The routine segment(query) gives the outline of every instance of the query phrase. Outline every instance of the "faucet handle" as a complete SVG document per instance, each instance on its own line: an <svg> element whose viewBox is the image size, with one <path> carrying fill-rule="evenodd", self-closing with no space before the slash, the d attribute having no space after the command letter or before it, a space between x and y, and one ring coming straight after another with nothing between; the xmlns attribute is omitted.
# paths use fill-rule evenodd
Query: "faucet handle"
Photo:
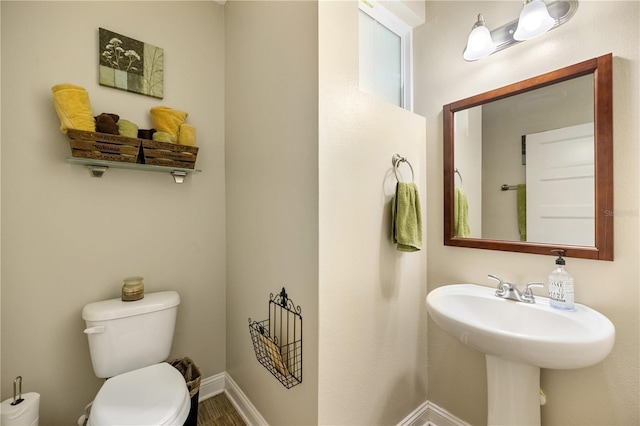
<svg viewBox="0 0 640 426"><path fill-rule="evenodd" d="M502 297L506 295L508 290L509 289L511 285L499 277L489 274L488 277L497 281L498 281L497 289L496 290L495 295L498 297Z"/></svg>
<svg viewBox="0 0 640 426"><path fill-rule="evenodd" d="M544 283L540 282L529 282L531 283L527 283L523 292L525 296L533 298L533 293L532 288L534 287L538 287L542 288L544 287Z"/></svg>
<svg viewBox="0 0 640 426"><path fill-rule="evenodd" d="M544 287L544 283L540 282L529 282L531 283L527 283L525 287L525 291L529 292L533 291L530 289L533 287L538 287L542 288Z"/></svg>
<svg viewBox="0 0 640 426"><path fill-rule="evenodd" d="M491 274L488 274L488 277L497 281L498 281L498 286L501 286L504 282L501 278Z"/></svg>

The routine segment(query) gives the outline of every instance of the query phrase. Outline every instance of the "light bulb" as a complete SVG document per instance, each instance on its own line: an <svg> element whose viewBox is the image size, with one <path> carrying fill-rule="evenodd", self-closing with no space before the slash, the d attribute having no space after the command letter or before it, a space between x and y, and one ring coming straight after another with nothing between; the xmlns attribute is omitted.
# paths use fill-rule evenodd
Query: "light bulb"
<svg viewBox="0 0 640 426"><path fill-rule="evenodd" d="M555 25L555 20L550 16L546 7L542 0L530 0L522 9L519 19L517 28L513 36L514 39L519 41L528 40L536 37L545 33Z"/></svg>
<svg viewBox="0 0 640 426"><path fill-rule="evenodd" d="M497 46L493 41L489 30L484 24L484 20L482 15L478 15L478 19L468 38L467 45L463 54L463 58L468 61L474 61L486 57L495 51Z"/></svg>

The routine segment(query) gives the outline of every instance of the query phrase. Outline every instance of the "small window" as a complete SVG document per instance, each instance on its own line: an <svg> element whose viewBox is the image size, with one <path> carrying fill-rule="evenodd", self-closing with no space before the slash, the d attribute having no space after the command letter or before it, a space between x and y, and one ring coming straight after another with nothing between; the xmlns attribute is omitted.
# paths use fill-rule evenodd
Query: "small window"
<svg viewBox="0 0 640 426"><path fill-rule="evenodd" d="M360 0L359 36L359 84L362 91L373 94L386 101L412 111L411 76L411 27L376 2Z"/></svg>

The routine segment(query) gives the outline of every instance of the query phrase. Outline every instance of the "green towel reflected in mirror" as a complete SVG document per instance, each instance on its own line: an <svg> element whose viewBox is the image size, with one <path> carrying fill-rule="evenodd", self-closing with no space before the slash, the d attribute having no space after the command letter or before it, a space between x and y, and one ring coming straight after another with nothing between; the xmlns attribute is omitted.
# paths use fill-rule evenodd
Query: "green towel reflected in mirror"
<svg viewBox="0 0 640 426"><path fill-rule="evenodd" d="M459 188L455 188L454 201L454 229L456 237L469 238L471 234L469 223L468 208L468 201L465 192Z"/></svg>
<svg viewBox="0 0 640 426"><path fill-rule="evenodd" d="M526 215L526 184L517 184L517 214L518 228L520 237L520 241L527 241Z"/></svg>

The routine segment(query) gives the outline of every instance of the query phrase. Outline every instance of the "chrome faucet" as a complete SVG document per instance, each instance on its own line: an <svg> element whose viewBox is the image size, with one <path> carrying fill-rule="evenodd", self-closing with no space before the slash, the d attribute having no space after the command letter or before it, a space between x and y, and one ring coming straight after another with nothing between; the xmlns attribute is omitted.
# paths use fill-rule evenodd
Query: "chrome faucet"
<svg viewBox="0 0 640 426"><path fill-rule="evenodd" d="M531 282L525 285L525 289L521 292L516 285L504 281L499 277L489 274L488 277L498 281L497 289L495 295L504 299L513 300L520 302L532 304L535 303L535 298L532 289L534 287L544 287L544 284L539 282Z"/></svg>

